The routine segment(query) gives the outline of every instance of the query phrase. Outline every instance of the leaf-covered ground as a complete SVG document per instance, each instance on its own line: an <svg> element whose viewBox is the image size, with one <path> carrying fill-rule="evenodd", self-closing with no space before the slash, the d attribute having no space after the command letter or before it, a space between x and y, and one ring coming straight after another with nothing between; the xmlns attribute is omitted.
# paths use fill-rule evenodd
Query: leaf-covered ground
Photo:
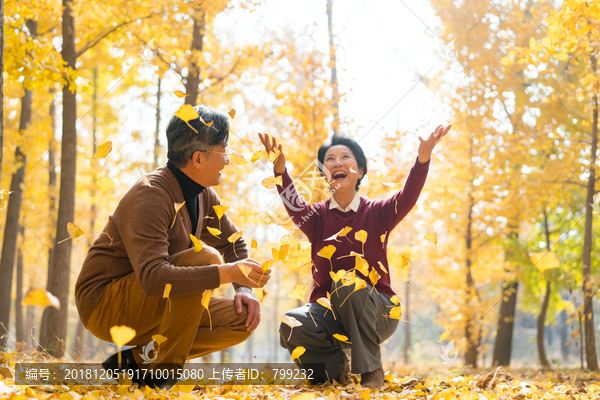
<svg viewBox="0 0 600 400"><path fill-rule="evenodd" d="M14 385L14 364L20 359L14 355L0 354L0 400L23 400L33 398L47 400L53 399L64 400L129 399L170 400L232 399L255 400L302 400L329 399L333 400L374 399L393 400L397 399L438 400L458 399L463 400L522 400L526 399L591 400L600 399L600 377L597 373L583 372L579 370L555 370L547 371L527 369L494 368L473 370L467 367L457 368L447 368L423 366L413 366L393 367L386 372L386 383L382 388L366 389L361 387L355 375L353 383L347 385L299 386L252 385L218 386L176 385L169 390L140 389L132 385L96 386L82 386L48 385L32 386Z"/></svg>

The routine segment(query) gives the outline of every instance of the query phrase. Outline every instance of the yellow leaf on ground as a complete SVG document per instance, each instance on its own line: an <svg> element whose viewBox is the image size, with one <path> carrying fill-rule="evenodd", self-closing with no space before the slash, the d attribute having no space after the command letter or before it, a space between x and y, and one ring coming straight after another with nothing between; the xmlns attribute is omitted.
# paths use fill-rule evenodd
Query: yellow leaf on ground
<svg viewBox="0 0 600 400"><path fill-rule="evenodd" d="M175 113L175 115L186 123L194 132L199 133L196 129L189 124L190 119L191 120L200 118L200 116L196 110L189 104L183 104Z"/></svg>
<svg viewBox="0 0 600 400"><path fill-rule="evenodd" d="M289 294L288 297L292 298L296 298L304 303L305 294L307 290L307 285L305 284L297 284L292 290Z"/></svg>
<svg viewBox="0 0 600 400"><path fill-rule="evenodd" d="M101 158L105 158L112 150L112 141L108 141L98 146L97 150L94 155L93 157L97 159Z"/></svg>
<svg viewBox="0 0 600 400"><path fill-rule="evenodd" d="M285 105L283 106L278 108L277 111L281 114L286 116L290 116L294 115L293 111L291 107L287 105Z"/></svg>
<svg viewBox="0 0 600 400"><path fill-rule="evenodd" d="M292 397L291 400L311 400L315 399L316 396L317 398L317 394L313 392L306 392Z"/></svg>
<svg viewBox="0 0 600 400"><path fill-rule="evenodd" d="M428 232L424 237L424 239L428 240L437 245L438 241L437 240L437 233L435 232Z"/></svg>
<svg viewBox="0 0 600 400"><path fill-rule="evenodd" d="M178 98L182 98L187 96L190 94L187 94L179 90L177 91L174 92L174 93Z"/></svg>
<svg viewBox="0 0 600 400"><path fill-rule="evenodd" d="M202 249L202 244L194 235L190 234L190 238L194 246L195 253L196 252L200 252Z"/></svg>
<svg viewBox="0 0 600 400"><path fill-rule="evenodd" d="M123 346L130 342L136 335L136 331L128 326L123 325L121 326L114 326L110 328L110 333L113 343L116 344L119 349Z"/></svg>
<svg viewBox="0 0 600 400"><path fill-rule="evenodd" d="M228 113L231 118L234 119L236 115L236 111L235 109L231 109Z"/></svg>
<svg viewBox="0 0 600 400"><path fill-rule="evenodd" d="M300 361L299 357L304 354L306 350L305 347L301 346L297 346L293 351L291 356L292 360L297 359Z"/></svg>
<svg viewBox="0 0 600 400"><path fill-rule="evenodd" d="M49 306L53 306L57 309L60 309L60 302L57 297L56 297L49 292L41 288L37 288L29 291L24 298L21 303L24 306L39 306L45 308Z"/></svg>

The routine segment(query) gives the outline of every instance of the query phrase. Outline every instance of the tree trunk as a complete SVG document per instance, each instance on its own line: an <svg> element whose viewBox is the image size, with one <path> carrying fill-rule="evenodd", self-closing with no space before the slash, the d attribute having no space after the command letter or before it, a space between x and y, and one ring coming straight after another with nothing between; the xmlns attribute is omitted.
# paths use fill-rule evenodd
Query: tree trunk
<svg viewBox="0 0 600 400"><path fill-rule="evenodd" d="M153 165L153 170L156 170L158 167L158 161L160 149L160 142L159 138L160 128L160 122L161 116L160 112L161 90L161 82L162 80L159 74L158 78L157 91L156 119L155 133Z"/></svg>
<svg viewBox="0 0 600 400"><path fill-rule="evenodd" d="M562 310L559 315L560 323L559 327L561 356L563 364L567 363L569 359L568 335L567 314L565 310Z"/></svg>
<svg viewBox="0 0 600 400"><path fill-rule="evenodd" d="M0 265L0 322L8 329L9 325L11 305L12 301L11 296L12 290L13 274L19 229L19 221L23 190L23 183L25 174L26 158L18 144L15 150L15 160L20 165L12 177L10 189L13 193L9 196L4 233ZM25 89L25 93L21 100L21 113L19 127L20 136L26 133L27 128L31 121L32 103L32 91ZM6 337L0 337L0 347L6 346Z"/></svg>
<svg viewBox="0 0 600 400"><path fill-rule="evenodd" d="M332 0L327 0L328 33L329 39L329 48L331 73L332 95L332 102L334 109L334 116L332 128L334 135L338 135L340 122L339 115L339 95L337 77L336 52L334 41L333 29L332 12Z"/></svg>
<svg viewBox="0 0 600 400"><path fill-rule="evenodd" d="M49 215L50 219L49 224L51 226L56 226L56 197L57 185L56 162L55 149L54 151L56 109L54 97L54 90L53 88L49 90L53 97L50 105L49 112L51 123L51 136L48 142L48 169L49 179L48 184L49 206ZM55 242L56 242L55 237L52 233L52 229L49 229L49 240L52 245L52 249L49 249L48 254L48 271L52 270L53 249L56 247Z"/></svg>
<svg viewBox="0 0 600 400"><path fill-rule="evenodd" d="M0 79L0 188L2 188L1 182L2 176L3 154L3 98L4 96L3 79ZM3 77L4 67L4 56L3 52L4 46L4 0L0 0L0 71ZM0 346L1 348L1 341Z"/></svg>
<svg viewBox="0 0 600 400"><path fill-rule="evenodd" d="M186 78L185 86L186 90L185 104L189 104L193 106L197 104L200 80L200 69L198 59L203 47L203 41L205 18L205 13L202 11L199 18L196 14L192 18L193 24L190 62L188 75Z"/></svg>
<svg viewBox="0 0 600 400"><path fill-rule="evenodd" d="M48 273L48 279L47 290L58 298L61 306L60 310L50 307L46 308L43 318L47 323L42 322L43 329L40 339L40 344L52 355L60 359L64 354L64 346L67 328L68 303L72 241L68 240L55 247L51 269ZM76 121L76 91L70 92L68 84L63 87L63 116L61 158L61 177L56 236L59 240L68 238L67 223L74 221L76 161L77 152L76 145L77 140ZM75 69L76 56L75 42L74 5L73 0L63 0L62 30L63 34L62 51L62 57L68 67Z"/></svg>
<svg viewBox="0 0 600 400"><path fill-rule="evenodd" d="M544 339L545 331L545 320L549 304L551 292L551 282L547 280L546 286L546 290L541 310L537 322L537 344L540 362L544 370L550 368L550 364L546 356ZM551 251L550 234L546 209L544 207L544 229L546 244L548 251Z"/></svg>
<svg viewBox="0 0 600 400"><path fill-rule="evenodd" d="M21 239L18 247L17 254L16 273L17 271L16 284L15 315L16 337L17 343L23 343L25 340L25 336L23 316L23 308L22 304L23 296L23 262L24 232L24 226L21 224L19 235Z"/></svg>
<svg viewBox="0 0 600 400"><path fill-rule="evenodd" d="M76 328L75 337L75 342L73 347L75 351L75 356L76 358L80 357L83 361L86 359L86 339L87 333L85 328L81 320L79 320Z"/></svg>
<svg viewBox="0 0 600 400"><path fill-rule="evenodd" d="M410 358L409 354L410 346L410 317L409 313L410 297L410 288L409 284L411 279L408 279L405 285L405 299L404 299L406 306L405 318L406 322L404 322L404 326L405 338L403 352L404 362L406 365L410 364Z"/></svg>
<svg viewBox="0 0 600 400"><path fill-rule="evenodd" d="M35 309L34 307L26 307L25 322L25 328L24 326L25 334L25 341L28 345L32 345L34 333ZM29 288L30 291L33 288Z"/></svg>
<svg viewBox="0 0 600 400"><path fill-rule="evenodd" d="M468 310L474 309L471 303L473 299L477 299L478 297L471 270L472 264L471 256L472 248L472 218L474 203L473 195L469 192L469 200L468 223L465 237L466 247L466 283L467 287L466 294L466 306ZM465 331L465 336L467 344L467 348L465 354L465 365L475 368L477 367L477 360L479 353L479 341L480 337L475 329L476 325L474 316L469 312L466 322Z"/></svg>
<svg viewBox="0 0 600 400"><path fill-rule="evenodd" d="M591 268L592 256L592 231L593 217L592 208L595 184L595 170L596 156L598 141L598 98L595 94L593 101L592 131L591 144L591 152L585 211L585 223L583 253L583 281L582 288L584 301L585 350L587 366L591 371L599 371L596 350L594 322ZM597 59L592 55L593 70L596 71L597 65Z"/></svg>

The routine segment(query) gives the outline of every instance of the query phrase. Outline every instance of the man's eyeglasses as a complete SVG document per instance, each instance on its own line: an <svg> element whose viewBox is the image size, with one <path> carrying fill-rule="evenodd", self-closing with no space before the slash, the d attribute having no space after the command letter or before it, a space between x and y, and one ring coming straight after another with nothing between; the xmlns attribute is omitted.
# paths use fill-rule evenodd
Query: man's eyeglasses
<svg viewBox="0 0 600 400"><path fill-rule="evenodd" d="M230 158L229 157L232 152L231 151L221 152L214 151L208 150L196 150L201 152L212 153L224 155L226 158ZM193 159L193 153L191 158Z"/></svg>

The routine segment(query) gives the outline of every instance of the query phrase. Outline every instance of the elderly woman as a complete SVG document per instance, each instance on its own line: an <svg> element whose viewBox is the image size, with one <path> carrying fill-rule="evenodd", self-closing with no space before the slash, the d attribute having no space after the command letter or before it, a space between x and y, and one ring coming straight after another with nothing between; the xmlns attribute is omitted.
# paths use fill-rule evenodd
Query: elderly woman
<svg viewBox="0 0 600 400"><path fill-rule="evenodd" d="M391 286L387 253L387 246L390 233L415 205L426 180L432 151L437 142L450 131L451 125L437 127L426 140L419 137L420 143L417 159L411 169L404 188L386 200L375 200L358 194L360 183L367 171L366 157L358 143L349 137L335 136L318 149L318 162L333 194L329 199L311 205L299 196L291 177L286 170L284 148L273 138L259 134L261 141L268 152L278 149L280 153L274 164L275 176L282 176L283 185L278 190L289 215L311 243L312 273L314 284L308 304L285 313L303 323L292 332L286 324L280 324L280 344L291 352L302 345L306 350L302 357L302 363L324 363L325 370L324 376L313 376L312 383L336 380L341 384L349 383L350 365L343 349L351 349L351 372L360 375L362 387L381 387L384 383L380 347L382 342L389 338L397 328L398 320L389 318L389 311L394 305L390 298L395 294ZM331 276L341 270L352 271L366 283L366 288L353 293L355 286L335 282ZM333 256L324 258L320 250L329 245L336 247ZM317 302L318 298L330 298L333 313ZM368 275L374 269L380 277L373 290ZM336 234L351 227L353 233L335 240ZM366 241L353 240L358 231L367 232ZM356 253L368 264L357 269ZM334 334L348 336L348 342L335 339Z"/></svg>

